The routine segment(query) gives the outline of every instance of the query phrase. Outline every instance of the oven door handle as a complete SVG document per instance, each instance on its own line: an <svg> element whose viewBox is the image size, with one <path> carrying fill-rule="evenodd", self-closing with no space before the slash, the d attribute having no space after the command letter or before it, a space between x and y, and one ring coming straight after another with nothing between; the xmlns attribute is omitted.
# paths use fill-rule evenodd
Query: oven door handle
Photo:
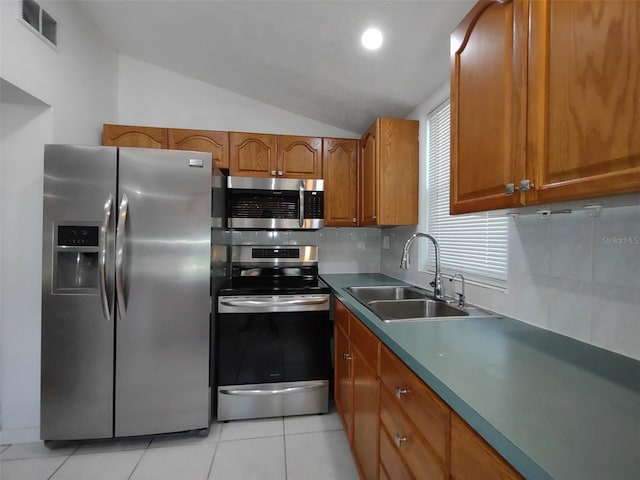
<svg viewBox="0 0 640 480"><path fill-rule="evenodd" d="M278 300L220 300L221 305L233 307L272 307L287 306L310 305L320 305L328 302L328 298L324 297L310 297L302 299Z"/></svg>
<svg viewBox="0 0 640 480"><path fill-rule="evenodd" d="M280 388L280 389L223 389L219 390L221 394L232 395L259 396L285 394L290 394L305 391L321 389L326 387L326 382L319 382L301 386Z"/></svg>

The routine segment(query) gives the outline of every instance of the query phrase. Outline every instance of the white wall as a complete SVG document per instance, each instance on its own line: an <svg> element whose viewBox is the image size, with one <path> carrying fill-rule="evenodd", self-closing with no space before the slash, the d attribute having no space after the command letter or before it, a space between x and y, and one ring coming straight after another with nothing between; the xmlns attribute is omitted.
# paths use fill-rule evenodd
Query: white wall
<svg viewBox="0 0 640 480"><path fill-rule="evenodd" d="M507 290L503 291L467 284L467 298L470 302L546 329L640 360L640 205L639 197L613 197L596 200L606 206L599 217L590 217L581 207L594 201L557 205L555 209L573 208L574 212L542 218L528 210L521 210L525 214L509 222L509 266ZM382 237L389 236L391 246L390 250L381 249L381 272L426 288L434 275L418 271L417 251L411 256L414 260L409 270L402 270L398 267L404 242L415 230L428 231L423 227L383 228ZM422 119L449 94L445 85L412 113L411 118ZM421 178L425 178L424 169L426 153L421 153ZM448 294L453 294L453 286L447 280L443 283ZM420 200L421 209L426 208L427 202L424 196ZM421 130L426 130L422 121ZM425 150L426 141L420 150Z"/></svg>
<svg viewBox="0 0 640 480"><path fill-rule="evenodd" d="M117 104L117 54L96 32L96 28L86 20L74 2L39 2L58 22L58 48L54 49L29 30L16 16L19 1L1 0L0 5L0 154L1 199L0 204L0 324L2 328L0 386L1 422L0 443L38 440L39 435L40 335L40 293L42 209L43 149L44 143L65 143L98 144L105 119L115 119Z"/></svg>
<svg viewBox="0 0 640 480"><path fill-rule="evenodd" d="M119 60L119 78L118 123L122 124L233 131L242 131L266 133L353 138L359 138L359 133L350 132L300 116L273 106L150 64L122 54Z"/></svg>

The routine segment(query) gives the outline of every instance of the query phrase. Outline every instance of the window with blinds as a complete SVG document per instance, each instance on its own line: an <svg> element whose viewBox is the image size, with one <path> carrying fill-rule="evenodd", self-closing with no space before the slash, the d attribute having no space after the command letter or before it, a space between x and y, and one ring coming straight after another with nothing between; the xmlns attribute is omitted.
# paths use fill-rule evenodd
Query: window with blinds
<svg viewBox="0 0 640 480"><path fill-rule="evenodd" d="M441 252L442 271L449 274L462 273L468 281L499 287L506 287L508 252L508 217L490 217L488 213L457 215L453 216L449 215L450 167L450 105L448 100L430 114L427 120L427 200L426 218L421 219L427 226L427 231L438 240ZM429 270L433 271L435 264L433 256L429 251L423 264Z"/></svg>

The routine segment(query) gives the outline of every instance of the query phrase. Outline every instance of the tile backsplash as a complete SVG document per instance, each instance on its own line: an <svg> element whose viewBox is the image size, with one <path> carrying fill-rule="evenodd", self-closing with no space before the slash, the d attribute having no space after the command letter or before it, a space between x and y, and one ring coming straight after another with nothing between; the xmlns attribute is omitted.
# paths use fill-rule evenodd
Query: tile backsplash
<svg viewBox="0 0 640 480"><path fill-rule="evenodd" d="M232 231L232 244L300 245L317 245L319 249L319 267L320 273L374 273L380 271L380 230L376 228L326 228L316 231Z"/></svg>
<svg viewBox="0 0 640 480"><path fill-rule="evenodd" d="M521 216L511 221L509 228L509 274L506 292L472 285L467 285L467 297L470 302L518 319L640 360L640 206L604 208L599 217L589 217L585 211L554 215L544 218L535 214ZM417 260L407 272L397 268L403 244L415 227L399 227L382 230L382 236L390 236L390 250L381 249L381 272L424 287L431 281L432 275L417 271ZM449 294L453 292L448 282L444 282Z"/></svg>

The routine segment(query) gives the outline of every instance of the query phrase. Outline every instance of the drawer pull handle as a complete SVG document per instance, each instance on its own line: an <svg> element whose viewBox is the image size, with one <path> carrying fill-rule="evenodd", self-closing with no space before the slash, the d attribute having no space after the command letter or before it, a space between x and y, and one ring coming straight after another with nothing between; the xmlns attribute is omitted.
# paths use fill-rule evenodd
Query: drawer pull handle
<svg viewBox="0 0 640 480"><path fill-rule="evenodd" d="M343 352L343 359L346 361L352 360L350 359L352 358L350 354L345 352L344 354Z"/></svg>
<svg viewBox="0 0 640 480"><path fill-rule="evenodd" d="M403 395L404 395L408 394L409 390L398 387L395 387L395 394L398 399L401 399Z"/></svg>
<svg viewBox="0 0 640 480"><path fill-rule="evenodd" d="M401 434L397 433L395 435L395 445L396 443L397 447L401 447L403 443L408 441L408 437L400 435Z"/></svg>

